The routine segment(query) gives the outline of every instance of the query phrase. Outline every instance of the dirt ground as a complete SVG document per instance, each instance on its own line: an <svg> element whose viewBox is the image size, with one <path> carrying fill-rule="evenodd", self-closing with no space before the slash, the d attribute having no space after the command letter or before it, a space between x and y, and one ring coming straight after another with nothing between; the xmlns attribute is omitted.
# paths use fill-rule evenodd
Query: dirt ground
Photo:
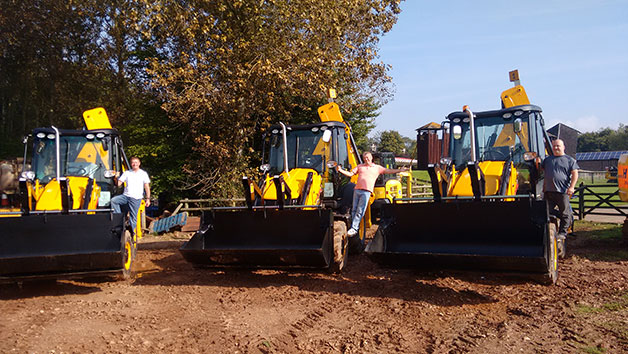
<svg viewBox="0 0 628 354"><path fill-rule="evenodd" d="M580 223L576 225L577 237L568 240L568 256L560 264L560 278L556 286L544 286L519 277L489 273L439 272L435 273L381 268L362 255L351 258L345 272L336 276L325 272L294 270L197 270L183 260L175 246L177 241L145 243L139 251L136 265L137 277L134 281L70 280L0 285L0 352L26 352L49 353L75 352L308 353L502 353L506 352L541 353L609 353L628 352L628 247L621 244L620 225L600 231L592 223Z"/></svg>

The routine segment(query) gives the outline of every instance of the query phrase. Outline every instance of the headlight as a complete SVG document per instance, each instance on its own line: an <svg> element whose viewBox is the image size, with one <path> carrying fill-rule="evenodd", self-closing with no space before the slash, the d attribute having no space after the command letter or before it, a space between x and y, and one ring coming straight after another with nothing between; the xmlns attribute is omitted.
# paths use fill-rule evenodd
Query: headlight
<svg viewBox="0 0 628 354"><path fill-rule="evenodd" d="M29 181L33 181L35 177L35 173L32 171L25 171L21 173L21 179L27 180Z"/></svg>
<svg viewBox="0 0 628 354"><path fill-rule="evenodd" d="M264 174L268 172L271 168L270 164L264 164L259 167L259 171Z"/></svg>
<svg viewBox="0 0 628 354"><path fill-rule="evenodd" d="M534 160L537 156L537 153L535 152L527 152L523 154L524 160L525 161L530 161Z"/></svg>

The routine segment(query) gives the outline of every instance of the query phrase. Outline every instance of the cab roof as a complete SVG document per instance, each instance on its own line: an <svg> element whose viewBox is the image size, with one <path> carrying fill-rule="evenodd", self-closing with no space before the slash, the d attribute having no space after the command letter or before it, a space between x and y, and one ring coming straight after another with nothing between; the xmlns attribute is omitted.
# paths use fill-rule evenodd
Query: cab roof
<svg viewBox="0 0 628 354"><path fill-rule="evenodd" d="M87 134L95 134L102 133L108 136L120 136L119 132L115 129L103 129L85 130L87 129L80 130L62 129L58 129L61 136L84 136ZM55 130L51 127L43 127L39 128L35 128L32 133L33 137L38 133L42 132L46 134L51 134L49 133L55 134Z"/></svg>
<svg viewBox="0 0 628 354"><path fill-rule="evenodd" d="M486 117L490 117L501 116L506 113L513 113L517 111L530 112L537 112L539 113L543 111L539 106L528 104L530 105L523 105L506 108L498 110L484 111L477 112L473 111L475 119L481 119ZM460 111L456 112L453 112L447 115L446 119L451 120L455 118L464 118L468 117L467 113Z"/></svg>
<svg viewBox="0 0 628 354"><path fill-rule="evenodd" d="M338 127L343 129L347 127L346 123L335 121L325 121L327 122L322 122L310 124L302 125L292 125L286 124L286 128L290 131L291 130L309 130L313 128L325 126L328 128ZM281 129L281 125L277 124L273 124L268 128L268 132L272 131L272 129Z"/></svg>

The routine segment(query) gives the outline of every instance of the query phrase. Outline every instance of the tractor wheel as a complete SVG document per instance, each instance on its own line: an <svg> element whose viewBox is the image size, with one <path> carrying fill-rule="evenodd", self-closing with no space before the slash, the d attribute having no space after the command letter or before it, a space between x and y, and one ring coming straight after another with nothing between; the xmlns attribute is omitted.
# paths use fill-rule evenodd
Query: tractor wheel
<svg viewBox="0 0 628 354"><path fill-rule="evenodd" d="M334 221L333 248L333 259L330 268L331 272L337 273L341 272L345 265L348 255L348 245L347 226L344 221Z"/></svg>
<svg viewBox="0 0 628 354"><path fill-rule="evenodd" d="M547 273L543 274L540 280L541 283L547 285L551 285L555 284L558 278L558 250L557 229L557 225L551 221L549 224L549 244L547 258L548 265L547 268Z"/></svg>
<svg viewBox="0 0 628 354"><path fill-rule="evenodd" d="M134 242L130 231L126 230L125 229L121 252L122 256L122 278L126 280L132 278L132 268L136 254L136 246Z"/></svg>

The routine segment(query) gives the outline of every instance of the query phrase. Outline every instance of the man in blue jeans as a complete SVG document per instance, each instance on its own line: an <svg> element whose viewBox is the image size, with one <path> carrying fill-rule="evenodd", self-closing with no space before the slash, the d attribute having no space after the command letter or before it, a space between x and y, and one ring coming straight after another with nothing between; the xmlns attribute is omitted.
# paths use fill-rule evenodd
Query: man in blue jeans
<svg viewBox="0 0 628 354"><path fill-rule="evenodd" d="M348 236L352 237L356 235L359 229L359 224L365 212L372 193L374 188L375 181L380 174L389 174L407 171L407 167L399 169L388 169L382 166L373 163L373 158L371 152L363 152L363 159L364 163L357 166L350 171L346 171L337 165L337 171L346 176L351 177L357 174L358 178L356 186L354 190L351 216L352 220L351 227L348 231Z"/></svg>
<svg viewBox="0 0 628 354"><path fill-rule="evenodd" d="M143 170L139 168L141 163L138 157L133 157L130 159L131 169L124 172L117 180L117 185L120 186L126 182L124 194L116 196L111 199L111 205L115 213L122 213L126 215L127 211L130 215L130 224L134 233L137 222L137 214L142 200L145 196L145 204L147 208L150 204L150 180L148 174Z"/></svg>

